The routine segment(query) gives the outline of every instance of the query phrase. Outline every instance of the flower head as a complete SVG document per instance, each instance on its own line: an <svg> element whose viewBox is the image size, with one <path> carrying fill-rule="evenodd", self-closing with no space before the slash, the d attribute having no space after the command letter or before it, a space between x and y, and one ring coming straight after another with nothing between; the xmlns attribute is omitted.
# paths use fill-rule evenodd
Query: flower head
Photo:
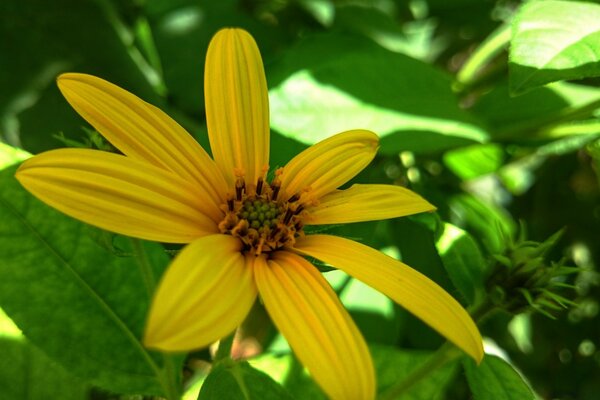
<svg viewBox="0 0 600 400"><path fill-rule="evenodd" d="M483 355L480 333L466 311L438 285L404 264L362 244L343 238L322 234L306 235L302 229L308 225L348 223L397 217L435 209L417 194L398 186L367 184L336 190L368 165L377 151L378 137L365 129L342 132L308 148L275 172L273 180L266 180L269 163L269 118L267 88L261 57L253 38L241 29L223 29L210 42L206 60L205 89L207 124L213 160L182 127L160 110L124 90L97 77L69 72L58 77L58 86L71 106L123 154L115 154L89 149L62 149L45 152L24 162L16 176L29 191L48 204L77 219L117 233L155 241L187 244L164 273L152 303L143 342L149 347L169 351L185 351L204 347L233 331L243 321L258 295L281 333L324 391L333 399L370 399L375 397L375 380L372 362L365 341L325 279L304 256L313 257L342 270L391 297L478 361Z"/></svg>

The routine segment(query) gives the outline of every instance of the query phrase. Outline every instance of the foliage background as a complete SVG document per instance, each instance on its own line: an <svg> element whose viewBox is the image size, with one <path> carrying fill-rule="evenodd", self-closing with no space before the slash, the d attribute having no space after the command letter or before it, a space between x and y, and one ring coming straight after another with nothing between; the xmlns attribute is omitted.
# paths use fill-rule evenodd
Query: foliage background
<svg viewBox="0 0 600 400"><path fill-rule="evenodd" d="M600 105L598 40L600 7L593 2L537 2L462 0L234 0L212 1L190 0L5 0L0 3L0 131L2 175L0 201L0 304L26 336L5 317L0 325L0 399L85 398L114 398L108 393L156 393L160 385L151 366L163 366L158 355L130 349L141 331L147 301L129 256L136 245L92 229L50 211L27 194L14 182L11 164L24 156L12 148L34 153L67 145L103 146L61 96L54 81L58 73L69 71L91 73L117 84L167 111L208 148L203 108L203 59L210 38L221 26L241 26L252 33L262 52L270 90L272 129L272 167L282 165L305 146L348 128L368 128L381 135L380 155L355 182L397 183L411 187L438 206L438 214L331 228L336 232L389 252L434 279L468 307L491 295L484 281L495 264L494 255L507 254L508 238L516 235L522 220L530 239L541 242L564 227L563 236L547 257L556 261L566 255L580 270L567 279L578 287L566 292L579 306L555 312L556 320L532 312L497 313L480 325L482 331L517 367L542 399L594 399L600 391L599 263L600 259L600 124L596 111ZM401 377L443 342L440 337L386 298L336 272L326 272L372 347L382 388ZM287 392L301 399L322 396L310 385L289 356L275 356L286 348L260 309L246 332L268 351L253 364L284 383ZM494 383L467 363L450 365L410 391L409 398L486 398L485 387ZM547 64L537 64L536 42L562 43L573 32L580 35ZM202 376L206 351L187 358L185 374ZM157 277L169 260L159 246L143 244L153 257ZM545 31L529 31L528 21L559 20ZM503 387L507 399L527 398L530 393ZM104 301L89 300L90 288ZM505 368L491 360L485 368ZM252 368L248 379L260 381ZM277 378L285 369L289 378ZM117 321L128 321L126 330Z"/></svg>

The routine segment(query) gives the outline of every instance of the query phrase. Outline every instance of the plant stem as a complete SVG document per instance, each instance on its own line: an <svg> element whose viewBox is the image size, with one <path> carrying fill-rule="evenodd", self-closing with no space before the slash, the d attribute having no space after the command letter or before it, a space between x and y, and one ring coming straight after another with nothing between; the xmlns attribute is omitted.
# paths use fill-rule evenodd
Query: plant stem
<svg viewBox="0 0 600 400"><path fill-rule="evenodd" d="M403 395L414 385L427 377L440 368L458 357L461 353L455 346L447 342L446 342L427 360L416 368L404 379L384 392L378 400L393 400L399 398Z"/></svg>
<svg viewBox="0 0 600 400"><path fill-rule="evenodd" d="M235 335L235 331L229 335L225 337L220 340L218 349L215 356L214 361L216 363L225 359L230 358L231 352L232 347Z"/></svg>

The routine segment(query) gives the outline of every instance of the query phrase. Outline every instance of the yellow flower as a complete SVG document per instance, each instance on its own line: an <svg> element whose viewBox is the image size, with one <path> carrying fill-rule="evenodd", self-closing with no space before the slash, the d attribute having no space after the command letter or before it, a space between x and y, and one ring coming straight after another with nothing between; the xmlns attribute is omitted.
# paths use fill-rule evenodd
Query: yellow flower
<svg viewBox="0 0 600 400"><path fill-rule="evenodd" d="M165 272L153 299L143 341L148 347L169 351L186 351L204 347L228 334L241 324L259 295L273 321L318 384L332 399L372 399L375 395L375 378L371 358L364 339L325 279L303 256L313 257L339 269L381 291L436 330L479 362L483 355L481 337L475 324L458 302L428 278L404 264L358 242L325 234L305 235L302 228L307 225L334 224L390 218L434 210L433 206L416 194L399 186L370 184L356 185L344 190L336 190L368 165L375 155L379 143L376 134L363 130L346 131L309 147L276 172L271 182L266 181L269 159L269 117L267 88L261 57L253 37L241 29L223 29L211 40L206 59L205 89L207 125L214 161L182 127L160 110L111 83L89 75L69 73L59 76L57 84L71 106L123 154L86 149L62 149L45 152L24 162L16 176L32 194L66 214L93 225L125 235L161 242L187 244Z"/></svg>

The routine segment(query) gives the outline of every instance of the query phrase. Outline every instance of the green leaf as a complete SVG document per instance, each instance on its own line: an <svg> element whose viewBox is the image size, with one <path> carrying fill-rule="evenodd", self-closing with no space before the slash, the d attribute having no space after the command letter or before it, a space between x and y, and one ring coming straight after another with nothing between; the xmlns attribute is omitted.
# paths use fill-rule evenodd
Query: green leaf
<svg viewBox="0 0 600 400"><path fill-rule="evenodd" d="M486 144L482 145L474 145L458 149L452 150L444 154L443 161L450 170L463 180L469 180L497 171L502 165L504 154L502 147L496 144Z"/></svg>
<svg viewBox="0 0 600 400"><path fill-rule="evenodd" d="M451 222L456 225L469 231L476 237L489 253L496 254L501 254L507 245L507 238L511 238L516 229L515 223L507 212L500 207L482 200L467 193L453 196L448 200L451 212Z"/></svg>
<svg viewBox="0 0 600 400"><path fill-rule="evenodd" d="M103 248L89 233L97 231L49 208L34 198L21 187L14 177L15 168L11 167L0 173L0 274L0 305L31 342L70 371L98 386L115 392L132 393L164 394L165 380L174 380L162 370L161 358L145 349L140 341L149 301L149 294L140 268L133 257L116 255ZM148 243L145 247L155 277L159 277L169 259L160 246ZM131 255L130 240L123 238L123 243L118 243L118 247Z"/></svg>
<svg viewBox="0 0 600 400"><path fill-rule="evenodd" d="M474 400L485 400L489 399L500 400L533 400L535 397L530 387L513 367L501 358L491 355L486 355L478 367L470 358L463 361L468 383L472 391Z"/></svg>
<svg viewBox="0 0 600 400"><path fill-rule="evenodd" d="M23 339L19 340L10 339L0 334L0 377L0 398L8 400L39 400L50 399L73 400L84 400L89 399L89 388L70 374L62 367L51 360L41 351Z"/></svg>
<svg viewBox="0 0 600 400"><path fill-rule="evenodd" d="M204 382L198 398L204 400L222 400L226 399L255 400L292 400L293 398L285 389L265 373L254 368L243 360L242 362L223 362L216 365L211 371Z"/></svg>
<svg viewBox="0 0 600 400"><path fill-rule="evenodd" d="M435 353L424 351L419 351L399 350L396 348L378 346L370 348L373 356L378 379L378 392L381 393L388 389L395 384L404 380L416 369L429 359ZM417 382L399 397L398 400L433 400L444 399L444 394L446 389L452 382L458 368L458 364L456 360L448 363L433 372L424 379Z"/></svg>
<svg viewBox="0 0 600 400"><path fill-rule="evenodd" d="M381 152L392 155L405 150L419 152L433 152L484 141L487 137L486 133L471 116L459 107L457 98L452 91L450 77L426 63L386 50L363 38L330 34L310 37L289 50L273 68L270 94L272 126L282 134L307 144L312 144L339 132L351 129L370 129L381 137Z"/></svg>
<svg viewBox="0 0 600 400"><path fill-rule="evenodd" d="M533 1L525 4L517 15L514 24L510 52L510 62L509 67L511 92L516 95L535 87L559 80L578 79L600 75L600 50L597 45L600 38L600 6L589 2L559 1Z"/></svg>
<svg viewBox="0 0 600 400"><path fill-rule="evenodd" d="M466 300L468 304L474 304L478 302L484 294L484 272L486 269L486 262L477 244L470 234L463 230L449 223L445 223L442 235L437 239L436 246L446 270L455 287L459 290Z"/></svg>

